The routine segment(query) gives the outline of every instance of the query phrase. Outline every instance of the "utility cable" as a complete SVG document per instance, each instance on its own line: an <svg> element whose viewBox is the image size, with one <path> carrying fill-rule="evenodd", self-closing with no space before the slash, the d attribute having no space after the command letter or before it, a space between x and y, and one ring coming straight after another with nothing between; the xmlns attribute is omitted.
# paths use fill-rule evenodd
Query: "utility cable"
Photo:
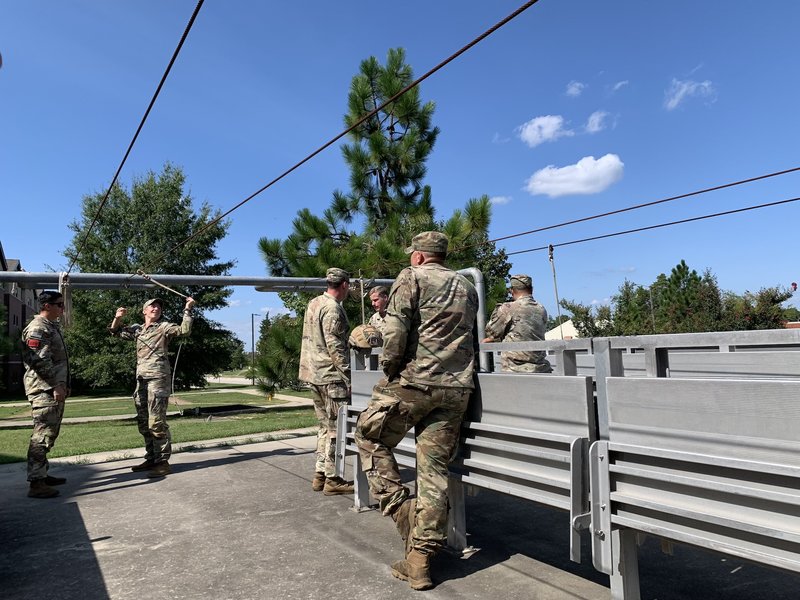
<svg viewBox="0 0 800 600"><path fill-rule="evenodd" d="M115 184L128 157L147 119L179 53L187 37L204 2L204 0L199 0L184 31L168 65L148 106L117 170L108 189L105 194L96 213L79 246L72 260L66 273L69 274L76 263L85 245L92 230L97 222Z"/></svg>
<svg viewBox="0 0 800 600"><path fill-rule="evenodd" d="M576 224L619 214L635 210L707 193L769 178L800 171L800 166L793 168L714 186L695 191L635 205L620 209L563 222L526 231L499 237L461 247L457 250L465 250L470 248L523 236L555 229L570 225Z"/></svg>
<svg viewBox="0 0 800 600"><path fill-rule="evenodd" d="M202 227L194 233L178 243L148 264L145 270L149 272L167 256L197 237L239 208L250 201L332 145L402 96L471 48L538 2L540 0L529 0L513 12L434 67L405 87L383 103L363 116L351 126L337 135L243 200Z"/></svg>
<svg viewBox="0 0 800 600"><path fill-rule="evenodd" d="M565 242L548 245L522 250L507 253L507 256L545 250L552 248L560 247L577 244L618 236L677 225L712 218L744 212L775 206L786 204L799 201L800 197L796 197L788 199L752 206L690 218L622 231Z"/></svg>

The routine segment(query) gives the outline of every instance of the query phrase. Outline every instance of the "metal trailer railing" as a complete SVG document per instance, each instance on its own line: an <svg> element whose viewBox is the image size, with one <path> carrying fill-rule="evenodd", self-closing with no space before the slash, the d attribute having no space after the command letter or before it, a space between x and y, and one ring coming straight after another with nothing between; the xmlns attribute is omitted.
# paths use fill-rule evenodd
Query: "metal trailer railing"
<svg viewBox="0 0 800 600"><path fill-rule="evenodd" d="M504 344L481 344L481 351L547 350L554 367L554 374L479 373L478 388L465 421L460 455L451 467L450 546L465 549L464 485L476 485L569 511L571 559L579 561L579 535L588 524L591 531L593 563L597 569L610 575L612 599L633 600L639 599L637 540L643 533L702 547L792 571L800 571L800 410L800 330L763 331L645 336ZM377 370L376 350L353 371L354 399L340 436L347 441L342 453L356 453L351 430L381 374ZM408 435L397 450L399 463L414 468L413 436ZM364 478L358 486L357 506L364 509L370 502ZM586 515L586 479L590 479L590 515ZM591 442L588 461L580 446Z"/></svg>
<svg viewBox="0 0 800 600"><path fill-rule="evenodd" d="M548 375L480 373L464 424L458 458L451 464L448 491L451 508L448 521L448 544L453 550L467 549L466 519L464 505L464 486L468 485L490 489L569 511L571 558L580 562L580 531L589 528L587 446L597 438L591 379L585 376L566 375L554 378ZM377 368L378 349L368 354L354 352L352 378L352 404L340 412L337 455L340 475L344 474L344 459L348 454L356 456L354 509L362 510L370 506L369 491L353 437L357 417L369 401L372 388L383 375ZM417 466L413 430L398 445L394 453L399 465L411 468ZM561 367L574 363L574 354L590 347L587 340L550 344L562 356ZM481 344L481 350L490 350L503 344Z"/></svg>
<svg viewBox="0 0 800 600"><path fill-rule="evenodd" d="M650 534L796 572L800 570L800 353L800 330L773 330L767 331L600 338L593 340L596 377L600 439L590 447L592 555L595 568L611 576L612 599L639 600L637 536ZM646 377L630 377L623 356L632 347L642 349Z"/></svg>

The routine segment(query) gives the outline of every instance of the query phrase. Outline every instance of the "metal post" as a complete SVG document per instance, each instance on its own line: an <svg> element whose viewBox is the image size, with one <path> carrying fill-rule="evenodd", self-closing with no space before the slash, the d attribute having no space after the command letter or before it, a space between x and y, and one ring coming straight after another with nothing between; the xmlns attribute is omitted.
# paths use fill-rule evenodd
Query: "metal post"
<svg viewBox="0 0 800 600"><path fill-rule="evenodd" d="M255 384L255 356L254 333L254 317L261 315L258 313L251 313L251 381L254 386Z"/></svg>

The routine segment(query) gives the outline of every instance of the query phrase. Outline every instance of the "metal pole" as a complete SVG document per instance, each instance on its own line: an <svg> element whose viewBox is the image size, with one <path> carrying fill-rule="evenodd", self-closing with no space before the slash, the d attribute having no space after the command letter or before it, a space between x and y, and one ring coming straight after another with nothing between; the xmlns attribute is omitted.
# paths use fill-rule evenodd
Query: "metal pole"
<svg viewBox="0 0 800 600"><path fill-rule="evenodd" d="M251 313L251 381L254 386L255 384L255 358L254 325L254 317L260 315L257 313Z"/></svg>
<svg viewBox="0 0 800 600"><path fill-rule="evenodd" d="M564 339L563 330L563 326L561 314L560 309L560 303L557 286L557 281L555 265L554 258L554 247L551 243L548 248L549 257L549 261L551 265L553 275L554 289L559 325L560 336L562 340Z"/></svg>

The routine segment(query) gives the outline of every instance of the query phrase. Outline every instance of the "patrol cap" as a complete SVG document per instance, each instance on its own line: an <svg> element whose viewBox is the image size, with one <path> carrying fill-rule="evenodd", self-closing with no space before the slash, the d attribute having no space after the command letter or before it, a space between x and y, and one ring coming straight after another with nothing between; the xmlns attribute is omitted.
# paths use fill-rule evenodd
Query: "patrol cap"
<svg viewBox="0 0 800 600"><path fill-rule="evenodd" d="M513 289L532 289L532 281L530 276L522 274L516 275L511 275L509 279L509 287Z"/></svg>
<svg viewBox="0 0 800 600"><path fill-rule="evenodd" d="M159 298L153 298L146 301L143 306L143 310L147 309L147 308L153 304L159 304L159 306L163 308L163 304L164 304L163 300Z"/></svg>
<svg viewBox="0 0 800 600"><path fill-rule="evenodd" d="M326 272L326 282L333 285L339 284L345 281L349 281L350 277L348 272L342 269L334 267L330 267Z"/></svg>
<svg viewBox="0 0 800 600"><path fill-rule="evenodd" d="M64 297L60 292L48 290L40 293L38 297L39 306L43 306L45 304L52 304L62 299Z"/></svg>
<svg viewBox="0 0 800 600"><path fill-rule="evenodd" d="M448 239L446 235L440 232L434 231L427 231L416 235L412 240L411 245L405 250L406 254L410 254L415 251L441 253L446 254L448 247Z"/></svg>

